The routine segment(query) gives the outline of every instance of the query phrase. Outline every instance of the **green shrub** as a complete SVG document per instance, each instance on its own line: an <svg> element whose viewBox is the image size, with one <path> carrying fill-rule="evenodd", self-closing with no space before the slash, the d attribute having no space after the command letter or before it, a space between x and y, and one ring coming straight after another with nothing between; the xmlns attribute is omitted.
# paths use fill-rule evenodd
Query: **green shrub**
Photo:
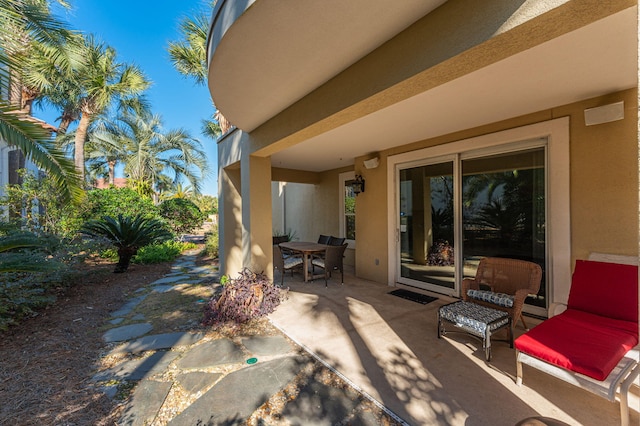
<svg viewBox="0 0 640 426"><path fill-rule="evenodd" d="M137 254L132 260L133 263L140 264L151 264L168 262L172 261L176 258L183 252L198 247L194 243L171 241L167 241L162 243L145 246L139 249Z"/></svg>
<svg viewBox="0 0 640 426"><path fill-rule="evenodd" d="M196 205L197 205L204 215L214 215L218 213L218 198L210 195L198 195L193 200Z"/></svg>
<svg viewBox="0 0 640 426"><path fill-rule="evenodd" d="M211 232L205 235L205 243L204 254L210 257L217 258L219 254L219 238L218 229L215 225Z"/></svg>
<svg viewBox="0 0 640 426"><path fill-rule="evenodd" d="M66 237L70 237L76 234L82 222L78 217L78 211L76 206L63 200L59 195L60 191L52 179L39 178L23 169L19 171L23 182L19 185L6 185L4 197L0 197L0 206L6 208L16 228L33 232L51 234Z"/></svg>
<svg viewBox="0 0 640 426"><path fill-rule="evenodd" d="M87 191L87 199L80 216L83 223L89 220L100 218L105 216L116 217L119 215L132 217L139 215L148 219L160 219L159 211L157 206L155 206L151 198L142 196L132 189L128 188L111 188L107 189L98 189Z"/></svg>
<svg viewBox="0 0 640 426"><path fill-rule="evenodd" d="M177 234L183 234L191 232L202 225L205 217L198 207L190 200L182 198L172 198L161 203L159 207L160 214L169 224L172 230Z"/></svg>

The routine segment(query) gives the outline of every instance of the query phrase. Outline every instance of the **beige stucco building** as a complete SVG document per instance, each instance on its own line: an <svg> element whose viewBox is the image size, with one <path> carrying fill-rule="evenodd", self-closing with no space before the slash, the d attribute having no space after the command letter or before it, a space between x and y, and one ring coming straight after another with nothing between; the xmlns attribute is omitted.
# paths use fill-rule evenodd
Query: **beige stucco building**
<svg viewBox="0 0 640 426"><path fill-rule="evenodd" d="M315 240L320 233L346 236L345 202L352 179L359 174L366 182L365 191L355 197L355 236L346 258L360 278L393 286L401 284L455 296L459 295L460 282L479 256L506 254L532 259L544 266L544 288L529 310L543 316L552 302L566 302L573 263L595 252L637 256L639 243L638 13L636 0L405 0L398 2L363 0L339 1L219 0L215 6L208 43L209 88L217 108L235 126L218 141L221 273L233 274L244 267L271 272L273 231L291 229L300 240ZM491 205L508 214L510 198L521 199L535 188L529 211L511 215L499 225L487 218ZM444 266L428 263L436 240L444 240L454 248L455 260ZM517 191L499 183L530 174ZM506 233L508 220L518 234ZM490 184L473 192L483 180ZM437 221L446 212L445 225Z"/></svg>

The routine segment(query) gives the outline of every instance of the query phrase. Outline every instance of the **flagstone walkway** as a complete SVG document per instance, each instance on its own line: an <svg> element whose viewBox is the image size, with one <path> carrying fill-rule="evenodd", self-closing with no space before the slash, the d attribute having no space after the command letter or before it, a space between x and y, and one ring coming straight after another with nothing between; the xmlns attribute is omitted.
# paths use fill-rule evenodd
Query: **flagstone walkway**
<svg viewBox="0 0 640 426"><path fill-rule="evenodd" d="M293 381L297 374L312 364L314 360L283 335L267 336L238 336L234 338L209 339L203 333L183 332L153 334L153 325L134 309L151 293L166 293L175 288L206 282L218 282L217 272L213 267L196 267L196 252L190 252L179 258L168 275L152 283L115 312L109 321L114 326L126 320L136 322L111 329L104 333L103 340L112 347L107 356L122 354L122 361L111 368L96 373L92 379L111 397L115 397L125 382L136 386L128 400L119 424L126 425L219 425L246 424L246 420L266 401ZM362 408L362 400L351 390L344 390L313 382L303 387L295 399L288 402L282 415L291 424L327 424L375 425L379 423L374 414ZM165 407L170 393L181 395L182 406Z"/></svg>

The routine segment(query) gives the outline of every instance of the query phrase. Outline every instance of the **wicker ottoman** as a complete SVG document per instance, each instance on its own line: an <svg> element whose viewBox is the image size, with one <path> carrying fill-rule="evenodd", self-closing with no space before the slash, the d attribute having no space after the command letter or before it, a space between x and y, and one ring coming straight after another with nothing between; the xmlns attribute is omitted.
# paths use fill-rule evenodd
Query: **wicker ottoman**
<svg viewBox="0 0 640 426"><path fill-rule="evenodd" d="M438 311L438 338L446 334L445 323L451 323L457 328L473 336L481 339L485 353L486 360L491 361L491 335L502 328L511 327L511 319L508 313L473 303L462 301L457 301L440 307ZM509 339L510 347L513 348L512 330L509 330Z"/></svg>

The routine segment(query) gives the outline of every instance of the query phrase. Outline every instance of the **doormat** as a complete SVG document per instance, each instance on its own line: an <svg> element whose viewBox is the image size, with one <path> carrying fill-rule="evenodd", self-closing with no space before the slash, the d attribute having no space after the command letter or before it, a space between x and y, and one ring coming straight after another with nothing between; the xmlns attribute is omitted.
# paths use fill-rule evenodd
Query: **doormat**
<svg viewBox="0 0 640 426"><path fill-rule="evenodd" d="M398 289L390 292L388 294L403 298L412 301L423 304L427 304L436 300L438 298L403 289Z"/></svg>

